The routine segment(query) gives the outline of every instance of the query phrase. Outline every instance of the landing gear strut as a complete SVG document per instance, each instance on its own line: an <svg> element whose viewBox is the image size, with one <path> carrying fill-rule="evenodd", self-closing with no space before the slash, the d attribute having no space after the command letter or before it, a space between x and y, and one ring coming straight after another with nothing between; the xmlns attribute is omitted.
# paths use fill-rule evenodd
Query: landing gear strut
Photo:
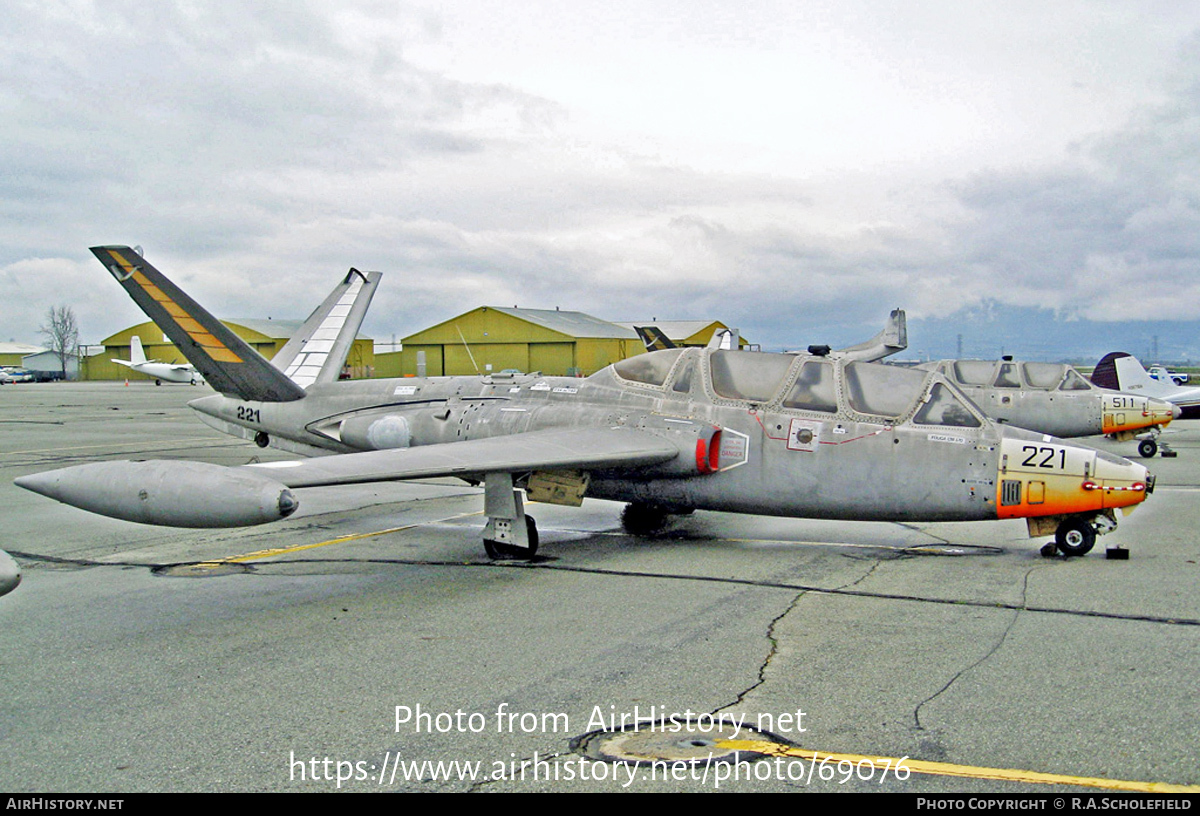
<svg viewBox="0 0 1200 816"><path fill-rule="evenodd" d="M1093 516L1081 515L1059 517L1054 540L1043 545L1041 552L1042 557L1053 557L1059 554L1068 557L1077 557L1085 555L1092 550L1097 537L1113 531L1117 527L1115 516L1111 510L1106 510ZM1128 560L1128 551L1119 545L1106 551L1106 558ZM1050 531L1043 526L1038 535ZM1053 520L1046 520L1053 524Z"/></svg>
<svg viewBox="0 0 1200 816"><path fill-rule="evenodd" d="M1162 432L1161 427L1155 426L1148 431L1149 435L1145 438L1141 439L1138 444L1138 453L1144 458L1153 458L1161 449L1161 453L1164 458L1173 458L1177 456L1177 452L1173 450L1165 443L1159 443L1158 438Z"/></svg>
<svg viewBox="0 0 1200 816"><path fill-rule="evenodd" d="M490 473L485 476L485 513L489 519L483 533L484 548L489 558L495 560L518 559L531 560L537 552L539 540L535 520L524 513L522 493L514 487L512 475L508 473Z"/></svg>

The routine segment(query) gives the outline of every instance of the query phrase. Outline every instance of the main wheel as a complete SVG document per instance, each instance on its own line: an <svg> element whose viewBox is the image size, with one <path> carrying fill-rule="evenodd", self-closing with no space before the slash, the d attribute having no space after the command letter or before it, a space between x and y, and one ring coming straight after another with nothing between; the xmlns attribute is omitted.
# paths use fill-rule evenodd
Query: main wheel
<svg viewBox="0 0 1200 816"><path fill-rule="evenodd" d="M539 543L539 539L535 519L530 516L525 516L529 546L525 548L484 538L484 546L486 554L493 560L531 560L536 554Z"/></svg>
<svg viewBox="0 0 1200 816"><path fill-rule="evenodd" d="M1158 446L1155 440L1151 439L1146 439L1139 442L1138 447L1138 451L1141 456L1145 458L1153 458L1157 452Z"/></svg>
<svg viewBox="0 0 1200 816"><path fill-rule="evenodd" d="M1097 532L1086 522L1078 519L1066 519L1058 527L1056 533L1056 546L1065 556L1083 556L1093 548Z"/></svg>

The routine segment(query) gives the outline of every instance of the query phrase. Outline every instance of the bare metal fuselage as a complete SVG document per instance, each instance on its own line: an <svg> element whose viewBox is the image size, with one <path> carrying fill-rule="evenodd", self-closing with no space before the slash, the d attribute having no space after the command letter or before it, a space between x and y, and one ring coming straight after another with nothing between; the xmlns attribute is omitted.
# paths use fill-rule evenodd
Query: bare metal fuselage
<svg viewBox="0 0 1200 816"><path fill-rule="evenodd" d="M1072 367L1064 364L1029 363L1014 361L947 360L920 366L942 373L991 418L999 422L1064 438L1111 434L1126 438L1151 429L1162 429L1180 414L1169 402L1139 394L1116 391L1092 385Z"/></svg>

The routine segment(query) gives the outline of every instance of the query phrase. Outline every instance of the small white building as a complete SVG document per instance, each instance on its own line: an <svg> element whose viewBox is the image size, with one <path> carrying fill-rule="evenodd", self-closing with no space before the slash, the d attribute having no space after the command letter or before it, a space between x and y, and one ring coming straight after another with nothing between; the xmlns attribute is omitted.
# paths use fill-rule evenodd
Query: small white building
<svg viewBox="0 0 1200 816"><path fill-rule="evenodd" d="M63 367L56 353L48 350L32 354L29 354L22 358L22 366L34 374L36 379L40 381L61 378ZM77 355L67 353L65 362L67 379L72 380L79 380L79 360Z"/></svg>

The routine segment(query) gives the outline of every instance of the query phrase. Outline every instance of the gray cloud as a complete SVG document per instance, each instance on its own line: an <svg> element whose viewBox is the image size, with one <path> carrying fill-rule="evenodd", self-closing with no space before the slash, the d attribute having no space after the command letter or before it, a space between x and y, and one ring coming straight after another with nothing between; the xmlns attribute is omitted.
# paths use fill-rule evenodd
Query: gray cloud
<svg viewBox="0 0 1200 816"><path fill-rule="evenodd" d="M904 305L914 318L942 318L989 303L1050 309L1049 313L1114 321L1147 318L1200 319L1197 270L1200 95L1197 42L1187 42L1170 85L1126 124L1080 141L1071 154L1021 167L1002 164L955 178L931 171L924 151L919 169L880 166L817 177L794 172L716 172L580 133L568 102L540 97L504 83L461 80L418 64L409 54L446 36L438 13L393 4L256 4L215 8L168 4L25 4L17 4L0 39L0 105L6 117L6 139L0 142L0 213L9 227L0 238L0 279L17 302L0 333L30 342L46 308L65 294L84 300L84 334L92 342L140 318L85 251L93 243L142 243L149 257L220 315L302 317L350 264L386 272L366 329L381 337L403 335L480 304L559 306L613 319L719 317L770 347L851 342L875 331L890 308ZM950 59L923 62L922 81L934 86ZM958 96L970 83L953 81Z"/></svg>

